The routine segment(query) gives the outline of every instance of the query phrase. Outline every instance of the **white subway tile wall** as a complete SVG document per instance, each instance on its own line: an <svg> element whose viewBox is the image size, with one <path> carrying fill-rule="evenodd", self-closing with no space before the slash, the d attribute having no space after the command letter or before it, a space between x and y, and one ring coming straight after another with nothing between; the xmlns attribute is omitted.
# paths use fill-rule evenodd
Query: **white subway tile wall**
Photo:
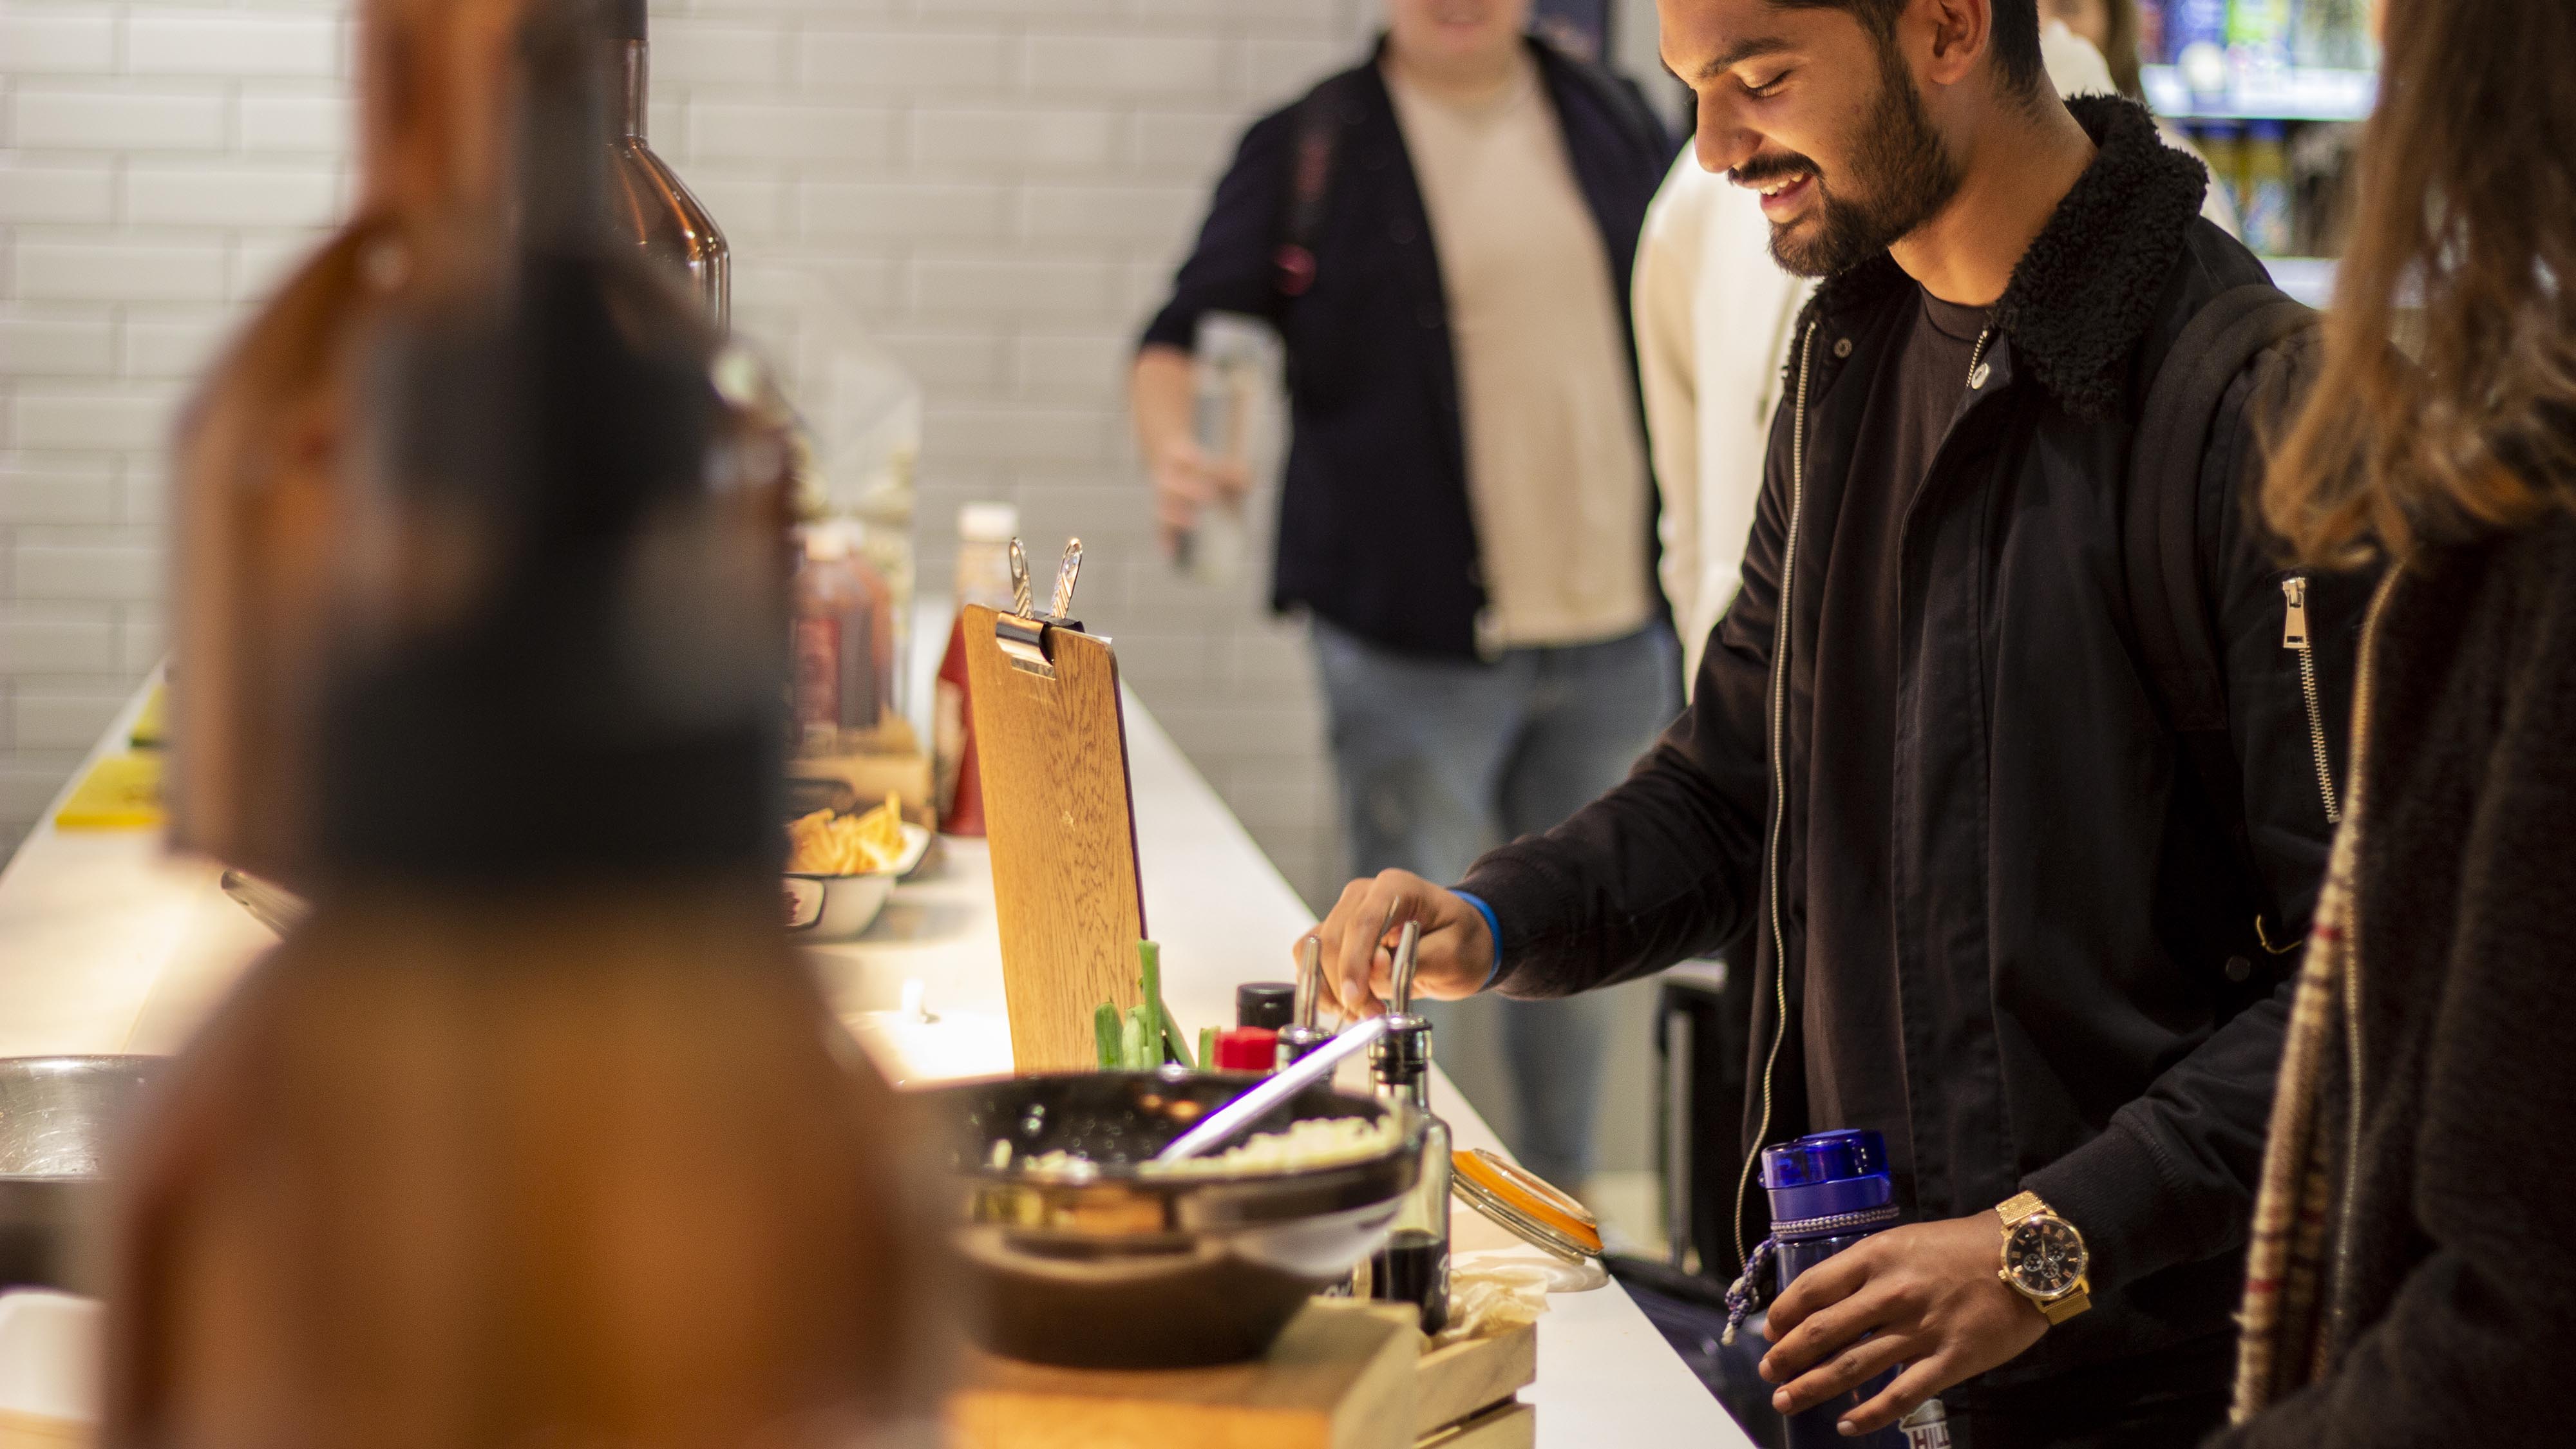
<svg viewBox="0 0 2576 1449"><path fill-rule="evenodd" d="M1234 588L1180 581L1158 555L1124 410L1124 364L1244 124L1365 47L1378 0L674 0L653 5L653 142L724 224L745 268L786 261L819 276L926 388L919 541L925 591L946 591L957 505L978 497L1016 500L1034 552L1078 532L1088 548L1081 613L1118 642L1131 681L1296 887L1321 904L1339 882L1321 712L1299 626L1267 615L1261 557ZM143 0L0 0L0 818L0 850L23 835L139 675L157 660L164 635L164 441L173 411L231 326L301 257L351 194L350 5L322 0L148 3Z"/></svg>

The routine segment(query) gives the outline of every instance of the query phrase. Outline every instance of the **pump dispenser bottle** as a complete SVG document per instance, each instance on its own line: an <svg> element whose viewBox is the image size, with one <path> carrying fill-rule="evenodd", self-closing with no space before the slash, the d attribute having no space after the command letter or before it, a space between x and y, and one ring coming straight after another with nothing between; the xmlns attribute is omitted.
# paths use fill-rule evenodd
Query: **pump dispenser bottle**
<svg viewBox="0 0 2576 1449"><path fill-rule="evenodd" d="M449 48L390 53L416 63L480 42L491 114L458 104L508 143L473 161L505 179L510 206L409 212L343 347L312 355L349 399L348 444L318 461L320 490L339 501L328 567L299 578L315 597L302 691L275 700L300 752L226 730L194 735L191 761L239 780L245 748L297 788L296 883L313 909L239 984L161 1077L120 1153L101 1392L101 1445L541 1445L907 1444L934 1440L943 1315L897 1096L848 1037L779 922L785 602L777 567L784 483L735 435L727 358L704 314L617 235L592 7L577 0L530 0L514 15L455 0ZM270 436L293 391L232 394L243 436ZM240 581L265 598L276 558L245 551ZM219 654L185 666L218 682L242 660ZM223 580L190 574L183 615ZM422 76L380 77L416 97Z"/></svg>
<svg viewBox="0 0 2576 1449"><path fill-rule="evenodd" d="M611 205L616 227L656 262L681 274L719 332L729 325L730 253L726 239L704 206L648 144L649 53L646 0L610 0L606 6L610 84L605 88L612 107L609 147L612 160Z"/></svg>
<svg viewBox="0 0 2576 1449"><path fill-rule="evenodd" d="M1370 1259L1368 1274L1371 1298L1417 1304L1424 1333L1437 1333L1447 1324L1449 1301L1451 1134L1447 1124L1431 1111L1428 1088L1432 1059L1431 1022L1409 1011L1420 926L1408 920L1402 927L1393 967L1391 1010L1385 1032L1368 1050L1377 1097L1418 1111L1426 1120L1422 1173L1398 1212L1388 1244Z"/></svg>

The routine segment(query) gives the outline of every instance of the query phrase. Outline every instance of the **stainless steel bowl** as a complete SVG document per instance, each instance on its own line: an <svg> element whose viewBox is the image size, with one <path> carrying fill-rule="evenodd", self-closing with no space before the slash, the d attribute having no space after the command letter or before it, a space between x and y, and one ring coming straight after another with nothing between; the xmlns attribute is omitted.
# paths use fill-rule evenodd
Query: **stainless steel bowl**
<svg viewBox="0 0 2576 1449"><path fill-rule="evenodd" d="M139 1095L167 1060L161 1056L106 1056L0 1058L0 1288L27 1284L95 1292L77 1252L81 1233L95 1230L108 1202L102 1160Z"/></svg>
<svg viewBox="0 0 2576 1449"><path fill-rule="evenodd" d="M939 1089L928 1096L954 1125L954 1171L961 1190L956 1252L970 1293L969 1324L986 1347L1013 1358L1083 1367L1179 1367L1238 1361L1262 1354L1309 1295L1341 1278L1383 1242L1401 1200L1418 1178L1424 1124L1408 1111L1394 1146L1361 1161L1283 1172L1165 1176L1141 1174L1136 1166L1201 1118L1257 1082L1255 1076L1166 1070L1029 1076ZM1398 1108L1319 1085L1285 1104L1251 1130L1277 1131L1306 1118L1381 1118ZM1031 1171L1028 1158L1060 1150L1080 1153L1093 1167L1079 1174ZM1010 1166L991 1165L995 1142L1011 1144Z"/></svg>

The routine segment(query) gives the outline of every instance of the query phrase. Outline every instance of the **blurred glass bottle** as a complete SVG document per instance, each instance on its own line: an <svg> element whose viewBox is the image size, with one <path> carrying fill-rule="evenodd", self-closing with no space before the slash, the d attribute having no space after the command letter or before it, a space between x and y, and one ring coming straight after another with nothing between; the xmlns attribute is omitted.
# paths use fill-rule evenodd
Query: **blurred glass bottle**
<svg viewBox="0 0 2576 1449"><path fill-rule="evenodd" d="M2242 125L2232 121L2214 121L2197 128L2195 138L2205 158L2212 188L2225 188L2241 219L2249 203L2244 185L2244 150Z"/></svg>
<svg viewBox="0 0 2576 1449"><path fill-rule="evenodd" d="M517 138L481 160L514 204L412 219L374 311L329 361L352 412L326 488L337 504L300 730L310 916L243 980L174 1066L125 1152L107 1337L102 1443L747 1443L795 1423L862 1441L880 1424L926 1421L941 1336L895 1096L839 1029L808 967L778 929L784 461L741 407L758 369L720 347L703 313L615 238L595 87L597 34L577 0L419 0L428 23L369 82L419 94L426 65L455 65L496 118L470 135Z"/></svg>
<svg viewBox="0 0 2576 1449"><path fill-rule="evenodd" d="M2227 0L2227 40L2231 63L2237 75L2269 78L2288 68L2291 60L2292 38L2291 0Z"/></svg>
<svg viewBox="0 0 2576 1449"><path fill-rule="evenodd" d="M168 785L172 843L279 881L299 885L311 867L315 828L311 773L322 635L330 624L329 589L350 526L349 463L353 339L427 263L455 252L435 244L443 232L498 225L503 213L505 71L490 41L506 35L524 0L363 0L356 30L357 194L350 219L320 244L222 348L182 412L173 438L173 597L187 602L172 612L172 774Z"/></svg>
<svg viewBox="0 0 2576 1449"><path fill-rule="evenodd" d="M2290 255L2294 248L2294 220L2285 124L2272 120L2255 120L2248 125L2240 156L2242 182L2240 190L2243 239L2256 253L2268 256Z"/></svg>
<svg viewBox="0 0 2576 1449"><path fill-rule="evenodd" d="M852 520L827 520L801 528L801 558L792 583L789 735L792 749L806 756L832 756L864 750L874 742L893 710L895 666L894 601L886 581L861 556L856 546L860 526Z"/></svg>
<svg viewBox="0 0 2576 1449"><path fill-rule="evenodd" d="M893 356L873 340L840 289L812 270L780 262L773 253L767 261L739 259L732 276L732 337L753 345L770 365L782 398L792 404L800 462L793 511L803 523L827 522L851 532L855 555L883 581L893 601L892 634L896 659L890 707L910 726L914 718L912 610L915 604L914 477L920 442L922 392L918 383ZM905 749L898 738L889 738L886 749ZM915 742L927 736L926 719Z"/></svg>
<svg viewBox="0 0 2576 1449"><path fill-rule="evenodd" d="M2298 0L2293 60L2301 67L2345 69L2375 69L2367 10L2368 0Z"/></svg>
<svg viewBox="0 0 2576 1449"><path fill-rule="evenodd" d="M958 516L959 543L954 581L956 615L936 678L933 722L935 779L941 832L980 837L985 829L965 655L962 609L972 603L1007 612L1015 607L1015 592L1008 551L1019 525L1018 509L1012 504L987 502L965 504Z"/></svg>
<svg viewBox="0 0 2576 1449"><path fill-rule="evenodd" d="M1209 586L1229 587L1241 578L1249 558L1247 518L1250 471L1267 400L1274 387L1276 336L1255 318L1210 312L1198 324L1193 347L1194 441L1205 464L1234 481L1201 508L1191 529L1179 537L1176 562L1185 574Z"/></svg>
<svg viewBox="0 0 2576 1449"><path fill-rule="evenodd" d="M648 144L649 102L649 50L646 0L606 0L612 84L606 89L613 108L611 210L620 231L633 238L649 258L680 269L720 333L729 325L731 255L725 237L705 208Z"/></svg>
<svg viewBox="0 0 2576 1449"><path fill-rule="evenodd" d="M2165 15L2165 42L2173 63L2192 95L2205 100L2226 95L2230 84L2230 68L2227 59L2229 0L2172 0Z"/></svg>

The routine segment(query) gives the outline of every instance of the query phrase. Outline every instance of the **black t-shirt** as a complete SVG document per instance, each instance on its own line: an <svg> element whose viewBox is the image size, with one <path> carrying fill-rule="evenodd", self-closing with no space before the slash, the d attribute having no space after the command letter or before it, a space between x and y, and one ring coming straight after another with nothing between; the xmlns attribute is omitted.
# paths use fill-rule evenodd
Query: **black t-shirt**
<svg viewBox="0 0 2576 1449"><path fill-rule="evenodd" d="M1829 960L1807 951L1802 1025L1811 1130L1872 1127L1884 1133L1901 1180L1910 1178L1913 1159L1903 1072L1869 1064L1904 1060L1893 913L1894 758L1900 672L1900 539L1903 519L1958 411L1971 395L1967 377L1990 311L1947 303L1920 292L1921 304L1904 323L1908 333L1879 366L1832 534L1827 600L1863 602L1856 615L1827 625L1852 656L1849 676L1883 682L1855 698L1816 701L1815 766L1841 785L1810 802L1807 919L1834 921L1829 939L1878 943L1878 951Z"/></svg>

